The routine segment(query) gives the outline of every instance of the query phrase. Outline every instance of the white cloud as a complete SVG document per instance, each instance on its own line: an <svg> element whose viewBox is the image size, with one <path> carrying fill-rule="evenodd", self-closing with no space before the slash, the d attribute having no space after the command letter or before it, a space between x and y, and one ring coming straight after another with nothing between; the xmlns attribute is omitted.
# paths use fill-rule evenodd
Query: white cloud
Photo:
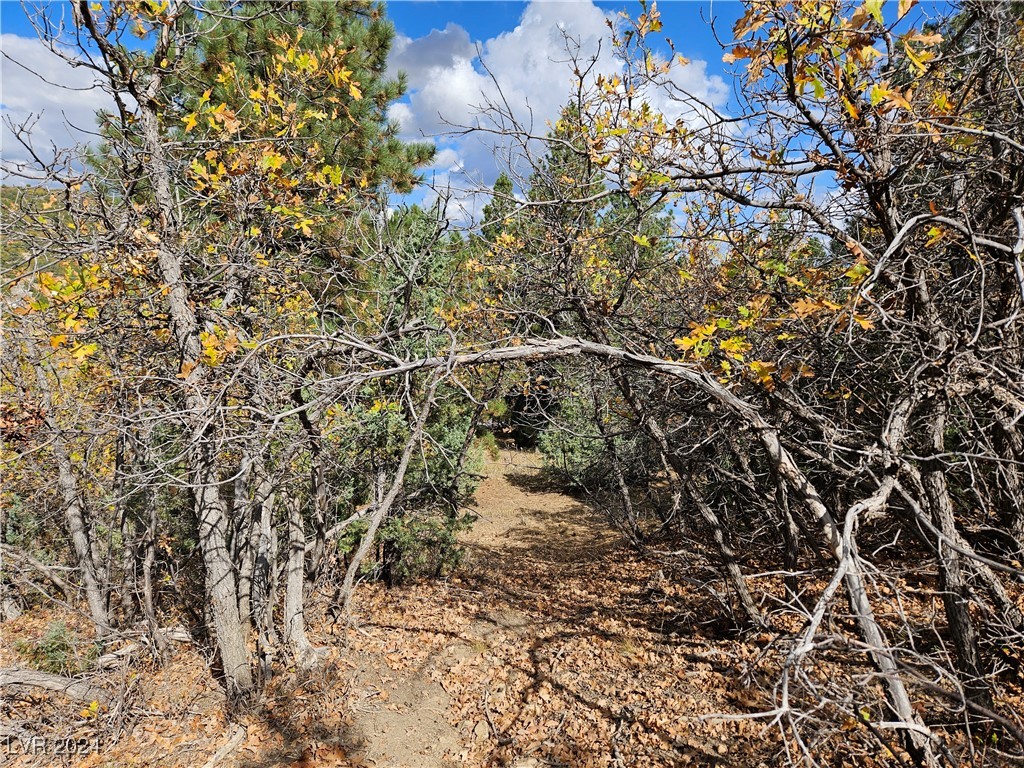
<svg viewBox="0 0 1024 768"><path fill-rule="evenodd" d="M614 71L620 67L613 61L607 42L601 43L607 31L605 14L590 2L553 2L549 0L534 0L525 10L518 26L486 41L473 44L465 30L454 23L415 40L400 38L388 63L392 72L405 71L409 79L409 102L393 106L392 117L402 122L403 134L409 137L437 136L456 126L474 125L480 117L480 108L487 103L505 103L521 121L533 116L533 130L544 131L545 121L553 119L569 95L574 77L568 63L571 50L578 49L581 59L600 54L599 70Z"/></svg>
<svg viewBox="0 0 1024 768"><path fill-rule="evenodd" d="M473 43L464 28L452 23L419 39L398 38L388 65L391 72L406 71L410 91L406 100L391 107L390 116L401 124L403 137L411 139L433 138L441 151L426 180L450 186L452 196L467 211L478 211L483 202L473 200L472 189L492 184L507 162L516 162L506 140L496 134L479 133L459 135L452 130L469 126L496 127L484 107L494 104L514 116L524 131L542 137L569 98L577 78L573 71L573 57L584 69L591 59L596 59L589 76L619 74L623 67L612 51L606 13L589 1L531 0L516 27L487 40ZM705 61L696 61L684 66L675 61L668 74L673 87L716 106L725 102L728 91L719 76L709 76ZM672 120L692 118L694 109L678 104L665 89L645 95L652 105Z"/></svg>
<svg viewBox="0 0 1024 768"><path fill-rule="evenodd" d="M18 142L11 130L9 123L19 126L29 121L31 145L45 162L54 158L55 149L66 148L91 141L96 128L95 112L100 109L112 109L112 100L96 85L97 75L84 67L75 67L51 51L39 39L3 33L0 37L0 103L2 107L2 164L5 171L30 166L32 162L30 152Z"/></svg>
<svg viewBox="0 0 1024 768"><path fill-rule="evenodd" d="M465 29L453 23L420 38L396 37L389 62L389 72L406 71L409 85L409 98L391 107L390 116L401 123L404 138L433 137L440 151L429 173L436 182L448 183L469 210L480 207L469 199L468 189L490 184L513 157L506 141L489 134L445 135L455 126L490 125L482 108L494 103L509 111L533 135L544 135L573 90L575 78L570 61L572 51L583 64L593 57L598 60L590 75L621 73L622 63L613 56L605 13L590 1L533 0L525 9L517 26L487 40L473 41ZM95 76L85 68L74 68L35 39L7 34L0 37L3 54L1 75L3 116L19 124L33 115L39 116L30 133L35 147L47 158L53 155L51 146L66 147L92 139L69 125L88 131L95 130L95 111L110 107L110 98L94 84ZM716 105L725 102L726 88L717 76L709 76L704 62L696 61L685 67L673 62L669 77L676 87ZM29 156L4 126L2 162L7 169L27 161ZM646 95L653 105L672 119L685 116L684 110L663 91Z"/></svg>
<svg viewBox="0 0 1024 768"><path fill-rule="evenodd" d="M442 30L434 30L429 34L415 40L399 34L394 41L388 63L391 71L405 70L410 79L410 85L414 88L421 88L431 70L451 67L456 61L472 59L476 54L476 48L465 29L456 24L450 23Z"/></svg>

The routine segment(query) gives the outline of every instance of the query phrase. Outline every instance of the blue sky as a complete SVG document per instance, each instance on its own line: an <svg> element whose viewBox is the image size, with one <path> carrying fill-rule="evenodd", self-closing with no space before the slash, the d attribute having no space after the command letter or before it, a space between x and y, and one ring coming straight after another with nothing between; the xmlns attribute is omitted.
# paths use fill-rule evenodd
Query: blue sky
<svg viewBox="0 0 1024 768"><path fill-rule="evenodd" d="M387 12L399 32L414 38L423 36L435 29L443 29L450 21L459 24L478 40L488 39L517 26L528 3L491 0L400 0L387 3ZM740 0L663 0L657 5L670 35L674 29L677 41L685 41L694 56L714 56L718 49L710 30L701 18L717 17L723 23L719 32L727 34L733 22L742 11ZM20 0L0 0L0 32L25 36L33 34ZM639 2L601 2L593 4L610 13L624 11L636 16L640 11ZM66 0L51 2L32 2L32 5L46 5L57 8L68 7ZM568 5L576 0L564 0Z"/></svg>
<svg viewBox="0 0 1024 768"><path fill-rule="evenodd" d="M639 3L584 0L534 0L527 2L408 0L386 5L397 31L390 68L408 73L410 89L405 99L391 109L391 116L402 124L405 138L433 140L438 147L437 161L427 172L428 181L451 190L451 197L471 215L480 207L471 190L491 184L509 159L497 140L481 136L465 138L447 135L453 125L474 124L482 119L478 107L501 92L517 114L532 119L532 131L543 134L568 96L572 78L566 59L565 35L579 41L582 56L601 51L599 70L612 74L618 65L611 53L605 19L623 10L635 16L642 11ZM40 46L21 3L0 0L0 31L3 35L2 88L0 95L4 116L20 121L31 115L41 115L30 135L45 155L50 145L69 146L83 136L66 125L90 129L95 110L104 106L104 95L91 87L91 76L81 69L73 69ZM660 2L665 34L673 38L678 52L694 61L678 74L681 82L722 105L728 98L728 81L720 50L705 18L718 17L718 33L727 35L743 7L738 1ZM26 159L27 154L4 129L4 164ZM70 18L68 2L38 3L52 19ZM13 62L31 67L37 77ZM74 90L63 90L53 84L67 84ZM431 193L420 193L415 199L430 198Z"/></svg>
<svg viewBox="0 0 1024 768"><path fill-rule="evenodd" d="M408 74L409 90L402 102L392 106L389 116L401 123L404 138L434 141L438 149L434 165L427 170L427 180L448 191L455 204L466 210L455 218L473 217L482 203L474 191L491 185L500 171L515 160L497 136L453 134L453 126L487 124L480 107L503 98L534 134L544 134L569 95L572 76L567 64L566 39L578 41L582 57L601 51L595 71L612 74L621 66L609 47L606 19L624 10L635 17L642 11L639 2L607 2L603 0L533 0L526 2L409 0L388 3L388 13L397 30L389 66L394 74L400 69ZM20 2L0 0L0 69L0 101L4 117L20 122L38 115L29 135L42 154L83 139L83 133L67 127L92 128L95 110L108 106L107 96L94 87L89 72L72 68L38 43ZM663 33L691 64L672 68L671 78L676 85L718 107L728 110L733 84L730 65L724 64L715 31L727 41L734 22L743 12L742 4L734 0L661 1L658 5L664 25ZM3 158L6 168L28 156L3 127ZM42 3L51 17L69 16L71 6L66 2ZM670 116L674 104L653 102ZM412 199L429 201L433 192L422 191ZM11 61L30 67L34 75ZM887 15L895 11L890 0Z"/></svg>
<svg viewBox="0 0 1024 768"><path fill-rule="evenodd" d="M454 22L466 29L475 39L484 40L513 28L519 23L528 2L497 2L493 0L403 0L387 3L388 14L400 32L412 37L420 37L435 29L443 29L448 22ZM709 57L720 59L719 49L710 28L702 18L718 17L720 34L728 34L735 19L742 14L742 3L737 0L663 0L657 4L668 34L678 43L685 43L691 58ZM609 13L626 12L634 16L640 13L640 3L636 2L595 2L595 6ZM572 0L565 0L571 6Z"/></svg>

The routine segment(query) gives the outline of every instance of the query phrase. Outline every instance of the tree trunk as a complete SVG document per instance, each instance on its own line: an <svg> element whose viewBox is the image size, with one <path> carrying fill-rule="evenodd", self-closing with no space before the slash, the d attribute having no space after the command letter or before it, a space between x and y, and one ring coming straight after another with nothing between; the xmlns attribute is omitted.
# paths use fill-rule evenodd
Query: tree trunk
<svg viewBox="0 0 1024 768"><path fill-rule="evenodd" d="M944 606L956 653L959 670L966 696L975 703L990 709L992 705L991 698L981 665L977 632L970 615L970 596L963 572L960 553L941 538L937 543L938 562ZM932 518L944 537L954 541L957 537L954 511L948 492L945 476L945 468L940 458L931 458L925 461L921 479ZM937 457L945 451L946 401L941 399L935 403L928 422L928 447Z"/></svg>
<svg viewBox="0 0 1024 768"><path fill-rule="evenodd" d="M248 522L243 526L238 556L239 580L239 609L242 622L251 631L254 624L259 625L256 605L259 599L256 594L256 572L263 532L263 524L264 510L268 502L271 510L273 505L273 485L271 479L267 477L262 459L258 459L250 479L255 479L256 488L250 495L244 514ZM263 586L267 583L264 577Z"/></svg>
<svg viewBox="0 0 1024 768"><path fill-rule="evenodd" d="M618 492L622 503L625 527L631 540L635 542L641 541L642 535L629 488L624 475L613 437L609 435L600 412L600 402L596 385L591 388L592 399L595 407L595 420L606 449L611 459Z"/></svg>
<svg viewBox="0 0 1024 768"><path fill-rule="evenodd" d="M435 372L428 388L418 416L393 477L389 491L371 513L369 526L346 571L345 577L337 598L342 602L342 613L350 622L352 615L351 606L355 579L360 566L374 544L376 533L385 517L388 515L402 488L406 472L415 448L419 445L428 416L432 407L436 391L441 379L440 372ZM411 383L407 381L405 390L411 394Z"/></svg>
<svg viewBox="0 0 1024 768"><path fill-rule="evenodd" d="M785 550L784 557L784 564L786 571L784 578L784 583L792 598L798 595L799 587L797 576L799 562L800 530L791 512L786 486L776 478L776 490L775 494L776 508L780 518L780 526Z"/></svg>
<svg viewBox="0 0 1024 768"><path fill-rule="evenodd" d="M193 471L191 482L195 496L197 517L199 522L199 538L203 554L211 612L229 700L240 704L252 691L253 681L245 635L239 611L237 582L228 544L228 529L224 503L219 491L219 481L214 460L214 451L208 436L196 436L191 452Z"/></svg>
<svg viewBox="0 0 1024 768"><path fill-rule="evenodd" d="M218 389L209 382L209 370L201 361L200 327L183 270L183 254L175 248L181 240L177 222L177 212L161 133L159 112L161 77L156 74L146 84L145 91L138 93L140 131L146 150L145 156L160 224L157 263L167 298L170 330L181 360L178 376L184 389L185 420L191 445L188 454L189 483L194 492L199 541L204 560L211 612L229 700L237 703L251 694L253 683L243 624L240 617L236 576L228 541L230 526L227 506L221 495L217 462L218 446L216 420L211 412L219 405L206 394Z"/></svg>
<svg viewBox="0 0 1024 768"><path fill-rule="evenodd" d="M293 656L300 667L309 668L314 664L315 653L306 635L304 617L304 599L306 539L301 508L298 499L291 497L284 502L288 517L289 544L286 572L286 582L284 608L284 627L285 637Z"/></svg>
<svg viewBox="0 0 1024 768"><path fill-rule="evenodd" d="M262 665L264 683L270 678L272 663L279 640L274 626L273 609L277 587L277 542L276 529L273 525L273 516L276 494L272 489L261 500L259 509L260 515L258 529L258 536L251 585L251 603L253 620L257 630L257 642Z"/></svg>
<svg viewBox="0 0 1024 768"><path fill-rule="evenodd" d="M64 514L97 638L103 639L110 631L107 609L94 556L94 551L78 481L62 430L55 420L52 390L47 375L53 373L39 355L39 351L31 339L26 339L26 347L31 359L40 393L45 422L51 436L50 447L57 464L57 482L64 508Z"/></svg>

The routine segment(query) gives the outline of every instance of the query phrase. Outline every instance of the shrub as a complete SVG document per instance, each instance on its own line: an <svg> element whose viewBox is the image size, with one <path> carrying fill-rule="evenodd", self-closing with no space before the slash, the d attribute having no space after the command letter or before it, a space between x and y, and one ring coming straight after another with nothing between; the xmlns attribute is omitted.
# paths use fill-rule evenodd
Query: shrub
<svg viewBox="0 0 1024 768"><path fill-rule="evenodd" d="M82 640L61 621L52 621L41 639L35 642L24 640L15 643L15 648L19 655L33 668L49 673L69 676L81 673L90 667L99 655L99 647L96 643Z"/></svg>
<svg viewBox="0 0 1024 768"><path fill-rule="evenodd" d="M457 541L458 533L469 528L473 520L472 514L452 515L418 511L409 511L383 522L376 535L377 559L365 561L361 569L364 575L382 580L390 586L421 577L437 577L446 574L459 565L463 552ZM348 556L357 549L367 529L367 521L359 520L348 527L338 541L338 550Z"/></svg>
<svg viewBox="0 0 1024 768"><path fill-rule="evenodd" d="M457 542L458 533L469 528L473 520L473 515L442 515L418 513L410 513L392 519L383 525L378 535L378 541L381 547L381 578L389 585L398 584L422 576L438 577L447 573L459 565L464 552Z"/></svg>

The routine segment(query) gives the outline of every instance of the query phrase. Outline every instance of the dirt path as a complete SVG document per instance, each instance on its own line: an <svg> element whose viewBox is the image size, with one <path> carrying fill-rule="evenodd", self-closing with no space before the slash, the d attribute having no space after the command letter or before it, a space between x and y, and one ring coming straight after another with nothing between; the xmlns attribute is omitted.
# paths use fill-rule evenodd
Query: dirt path
<svg viewBox="0 0 1024 768"><path fill-rule="evenodd" d="M310 675L283 664L255 708L237 724L226 721L221 697L199 646L180 645L170 663L145 671L127 689L133 699L121 737L84 759L67 758L62 764L98 768L209 768L606 768L773 764L778 750L756 722L708 719L714 713L748 712L769 705L748 686L759 647L707 635L708 622L719 610L707 593L667 579L652 560L641 557L590 506L545 484L535 454L506 452L489 464L474 503L480 519L463 537L466 560L453 576L394 588L364 583L355 595L359 628L334 625L324 610L330 593L312 595L307 616L310 640L324 649L323 665ZM0 714L14 720L69 722L63 699L39 704L12 699L6 711L0 698ZM37 636L54 612L20 618L17 631ZM97 720L80 719L74 732L108 727L114 711ZM24 756L11 764L44 768L47 756ZM0 650L11 651L14 636Z"/></svg>
<svg viewBox="0 0 1024 768"><path fill-rule="evenodd" d="M701 721L701 715L755 705L735 683L743 658L730 659L701 637L699 626L708 604L691 596L684 609L655 565L638 557L595 509L547 485L539 472L538 455L504 452L486 467L487 477L476 493L477 524L462 538L468 552L463 566L448 583L425 582L405 590L366 590L363 615L373 615L364 629L375 643L360 639L367 657L384 659L372 674L391 677L389 696L402 703L397 713L354 714L354 723L370 744L361 754L371 765L392 768L450 768L454 766L509 766L513 768L658 766L731 764L737 737L742 738L749 723Z"/></svg>
<svg viewBox="0 0 1024 768"><path fill-rule="evenodd" d="M473 527L459 539L467 551L462 576L455 578L455 588L462 591L465 580L505 595L464 619L458 635L424 665L395 676L386 664L369 664L358 670L354 681L363 700L353 708L353 726L364 746L359 754L367 764L384 768L448 768L468 756L461 743L481 744L495 736L486 712L483 720L450 722L453 703L444 681L474 667L493 645L525 644L534 628L553 621L544 611L525 611L517 606L523 595L515 573L527 562L540 579L529 590L534 601L559 585L552 580L564 576L566 567L584 567L612 547L617 539L587 506L546 485L539 476L540 456L529 452L503 451L498 458L487 461L472 509L479 516ZM535 764L520 760L522 767Z"/></svg>
<svg viewBox="0 0 1024 768"><path fill-rule="evenodd" d="M488 461L485 467L486 478L477 490L473 507L478 516L476 523L463 537L463 542L471 548L499 555L505 554L516 555L529 551L535 556L548 556L563 564L578 561L582 564L607 550L608 546L618 542L620 538L610 531L605 520L599 518L592 509L548 484L540 474L541 458L538 454L504 450L497 459Z"/></svg>

